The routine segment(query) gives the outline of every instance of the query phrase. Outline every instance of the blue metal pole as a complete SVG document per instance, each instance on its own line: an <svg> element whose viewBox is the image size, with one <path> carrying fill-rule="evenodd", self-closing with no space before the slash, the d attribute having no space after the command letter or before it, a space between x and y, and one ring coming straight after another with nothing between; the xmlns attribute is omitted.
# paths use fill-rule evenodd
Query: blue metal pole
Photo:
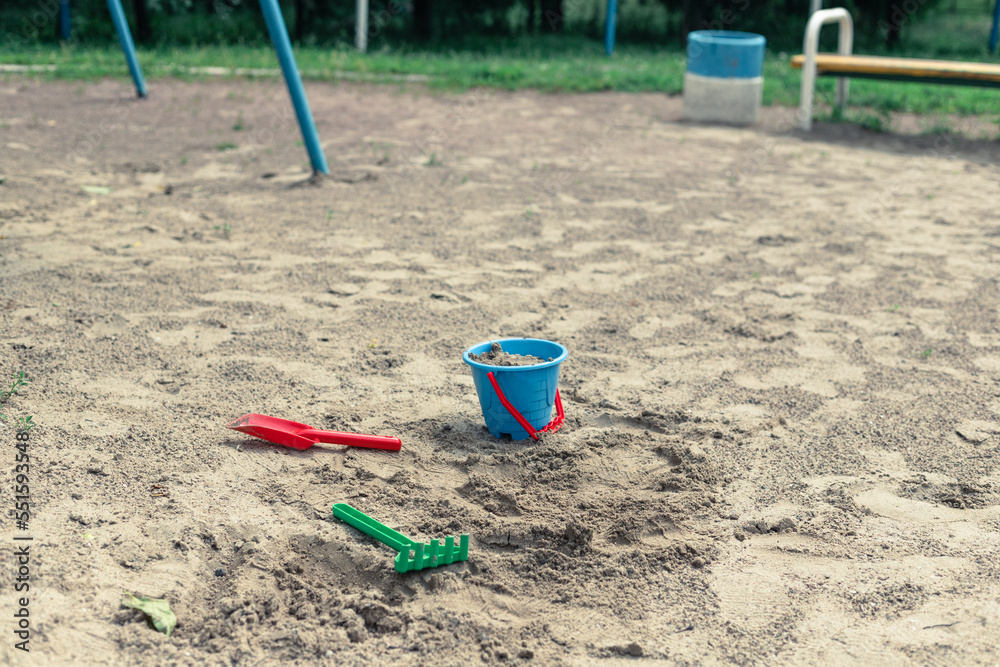
<svg viewBox="0 0 1000 667"><path fill-rule="evenodd" d="M277 0L259 0L262 10L292 101L311 163L314 170L328 175L329 171L326 161L292 50L287 30Z"/></svg>
<svg viewBox="0 0 1000 667"><path fill-rule="evenodd" d="M138 96L143 98L147 96L147 91L141 68L139 64L129 27L120 0L107 0L112 19L132 77L135 84Z"/></svg>
<svg viewBox="0 0 1000 667"><path fill-rule="evenodd" d="M71 36L70 5L69 0L60 0L59 14L60 38L65 41L70 40Z"/></svg>
<svg viewBox="0 0 1000 667"><path fill-rule="evenodd" d="M1000 0L997 0L995 5L994 14L989 44L989 48L991 53L996 50L998 43L1000 40Z"/></svg>
<svg viewBox="0 0 1000 667"><path fill-rule="evenodd" d="M607 6L605 32L605 48L606 52L609 56L613 53L615 45L616 22L617 8L618 3L617 0L607 0Z"/></svg>

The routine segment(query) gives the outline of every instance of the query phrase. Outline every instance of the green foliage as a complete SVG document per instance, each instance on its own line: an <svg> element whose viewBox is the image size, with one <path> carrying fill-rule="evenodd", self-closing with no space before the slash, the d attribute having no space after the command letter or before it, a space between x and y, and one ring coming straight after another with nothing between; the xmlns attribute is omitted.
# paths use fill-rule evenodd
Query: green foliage
<svg viewBox="0 0 1000 667"><path fill-rule="evenodd" d="M9 388L0 393L0 404L6 403L9 398L17 394L20 389L27 386L29 382L26 378L26 373L22 370L12 382Z"/></svg>
<svg viewBox="0 0 1000 667"><path fill-rule="evenodd" d="M834 107L826 120L833 122L845 122L863 127L874 132L883 133L890 131L890 117L888 111L883 109L849 108L844 112Z"/></svg>
<svg viewBox="0 0 1000 667"><path fill-rule="evenodd" d="M170 637L177 624L177 619L168 602L164 599L156 599L143 596L139 597L125 591L126 598L121 602L124 607L137 609L147 615L154 628Z"/></svg>
<svg viewBox="0 0 1000 667"><path fill-rule="evenodd" d="M29 382L26 378L25 372L21 371L6 390L0 391L0 407L2 407L10 398L18 393L20 389L27 386ZM18 418L16 429L20 432L26 432L36 425L33 421L32 416ZM11 418L2 412L0 412L0 421L7 421Z"/></svg>
<svg viewBox="0 0 1000 667"><path fill-rule="evenodd" d="M601 38L605 20L606 0L413 0L371 0L369 18L369 49L378 49L389 45L434 43L445 49L463 50L483 38L565 34ZM750 0L620 0L617 19L618 42L681 46L690 30L744 30L766 35L773 50L799 50L808 11L806 2L754 2ZM195 47L201 45L267 46L269 41L258 3L252 0L135 0L122 3L136 40L143 45ZM858 48L880 47L906 48L909 34L919 30L941 50L954 50L957 44L974 41L977 54L983 51L990 22L982 0L915 0L905 3L894 0L843 0L855 18ZM353 43L355 3L304 0L281 3L286 25L297 46L329 47ZM57 40L57 2L32 0L4 0L0 5L0 42L10 51ZM111 44L116 40L105 0L72 0L72 39L78 43ZM941 31L942 15L955 24L955 31ZM825 31L824 44L833 45L835 29ZM135 7L144 6L146 11L136 14Z"/></svg>

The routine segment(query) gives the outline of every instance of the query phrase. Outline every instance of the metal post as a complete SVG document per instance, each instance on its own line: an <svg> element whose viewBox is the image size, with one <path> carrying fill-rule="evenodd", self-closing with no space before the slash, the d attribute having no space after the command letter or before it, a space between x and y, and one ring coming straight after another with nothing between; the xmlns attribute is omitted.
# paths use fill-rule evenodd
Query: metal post
<svg viewBox="0 0 1000 667"><path fill-rule="evenodd" d="M618 0L607 0L606 20L605 31L605 48L606 52L609 56L613 53L615 45L616 22L617 8Z"/></svg>
<svg viewBox="0 0 1000 667"><path fill-rule="evenodd" d="M991 53L997 49L998 43L1000 40L1000 0L997 0L995 6L992 27L989 42L989 49Z"/></svg>
<svg viewBox="0 0 1000 667"><path fill-rule="evenodd" d="M369 5L368 0L356 0L356 19L355 42L356 48L363 53L367 51L368 31L368 21Z"/></svg>
<svg viewBox="0 0 1000 667"><path fill-rule="evenodd" d="M59 17L60 39L64 41L70 40L71 36L70 5L68 0L60 0L59 7Z"/></svg>
<svg viewBox="0 0 1000 667"><path fill-rule="evenodd" d="M139 97L146 98L147 91L141 68L139 64L129 27L120 0L107 0L107 2L113 23L122 48Z"/></svg>
<svg viewBox="0 0 1000 667"><path fill-rule="evenodd" d="M813 103L817 70L816 60L820 30L825 23L839 22L838 52L842 55L850 55L853 47L853 24L851 16L845 8L835 8L827 10L818 10L808 21L803 46L804 58L800 94L799 125L803 131L811 131ZM842 109L846 104L848 93L848 78L838 76L836 104Z"/></svg>
<svg viewBox="0 0 1000 667"><path fill-rule="evenodd" d="M842 18L838 19L840 24L838 38L838 54L843 55L851 55L853 48L853 20L847 12L847 19ZM838 77L836 85L836 104L842 112L846 107L848 98L850 78L846 77Z"/></svg>
<svg viewBox="0 0 1000 667"><path fill-rule="evenodd" d="M260 0L262 11L288 88L311 163L314 171L328 174L329 170L326 161L292 50L287 30L277 0Z"/></svg>

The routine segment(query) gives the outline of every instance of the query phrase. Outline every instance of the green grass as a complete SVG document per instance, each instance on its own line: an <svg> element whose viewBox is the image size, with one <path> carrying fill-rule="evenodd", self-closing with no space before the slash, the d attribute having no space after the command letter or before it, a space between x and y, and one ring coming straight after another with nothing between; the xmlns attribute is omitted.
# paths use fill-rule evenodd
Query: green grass
<svg viewBox="0 0 1000 667"><path fill-rule="evenodd" d="M319 80L352 79L398 81L409 75L417 75L433 87L455 90L486 86L508 89L531 88L547 91L578 91L617 90L622 91L679 90L684 66L684 56L678 51L663 51L641 47L619 49L614 58L607 59L600 44L583 38L548 39L543 47L533 46L531 40L505 40L483 51L420 50L404 46L362 54L349 47L325 49L307 47L295 50L298 64L306 79ZM218 67L257 69L277 69L277 60L269 47L236 46L188 47L139 50L139 60L148 79L166 76L193 77L189 68ZM0 48L0 62L12 64L55 65L57 69L46 76L55 78L86 79L127 75L121 50L112 47L76 47L39 47L9 51Z"/></svg>
<svg viewBox="0 0 1000 667"><path fill-rule="evenodd" d="M368 80L407 85L410 81L439 90L459 91L479 87L575 92L605 91L681 93L686 55L676 47L619 44L613 57L605 56L601 42L580 37L482 39L475 48L457 49L439 46L423 49L405 45L361 54L350 48L296 48L297 61L306 79L323 81ZM862 122L876 127L889 112L911 112L921 114L996 114L998 92L992 89L856 79L851 82L850 107L867 110ZM267 46L214 46L202 47L143 49L138 54L147 78L178 77L186 79L208 79L213 77L192 72L190 68L219 67L272 70L256 76L277 76L277 64L273 51ZM85 80L111 76L126 79L127 71L121 51L116 47L72 46L25 47L16 51L0 49L0 63L56 66L54 71L31 74L43 78ZM764 104L798 105L801 72L791 69L788 53L768 53L765 62ZM816 99L821 103L833 100L834 79L819 78ZM962 58L996 62L998 58L985 53L984 45L978 55L968 53ZM907 41L907 55L930 55ZM859 122L848 113L848 122ZM973 49L971 42L962 48Z"/></svg>

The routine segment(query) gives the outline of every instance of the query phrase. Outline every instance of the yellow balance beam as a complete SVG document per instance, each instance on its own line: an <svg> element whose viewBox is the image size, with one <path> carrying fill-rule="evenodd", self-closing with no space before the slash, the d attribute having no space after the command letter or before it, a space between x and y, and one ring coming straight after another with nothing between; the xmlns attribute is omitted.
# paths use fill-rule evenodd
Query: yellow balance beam
<svg viewBox="0 0 1000 667"><path fill-rule="evenodd" d="M994 64L886 57L826 54L817 54L817 73L823 75L835 75L882 78L905 79L910 78L930 81L992 84L1000 84L1000 65ZM804 55L797 55L792 58L791 64L793 68L801 69L804 62Z"/></svg>

